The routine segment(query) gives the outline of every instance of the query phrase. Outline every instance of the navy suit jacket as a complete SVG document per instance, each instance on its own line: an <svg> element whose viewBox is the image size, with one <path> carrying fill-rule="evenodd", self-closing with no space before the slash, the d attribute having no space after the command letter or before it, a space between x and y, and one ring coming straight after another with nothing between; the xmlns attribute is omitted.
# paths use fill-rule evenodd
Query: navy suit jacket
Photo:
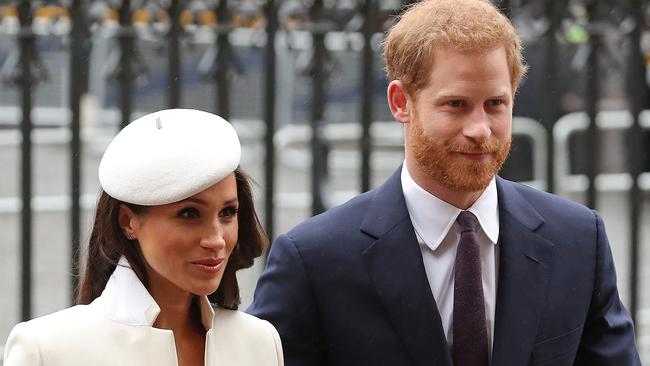
<svg viewBox="0 0 650 366"><path fill-rule="evenodd" d="M437 308L426 276L421 253L405 203L398 169L383 185L325 213L312 218L276 239L269 254L267 266L258 283L253 304L247 311L271 322L281 334L286 366L344 366L411 365L415 366L452 365L450 354ZM500 223L500 253L492 366L549 365L619 366L640 365L631 318L619 300L612 257L602 220L597 213L573 202L497 177Z"/></svg>

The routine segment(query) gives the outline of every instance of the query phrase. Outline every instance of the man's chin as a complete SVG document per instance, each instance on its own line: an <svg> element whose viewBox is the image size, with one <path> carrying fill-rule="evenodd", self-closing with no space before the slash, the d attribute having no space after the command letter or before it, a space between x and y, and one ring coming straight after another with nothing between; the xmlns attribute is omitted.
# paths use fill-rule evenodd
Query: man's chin
<svg viewBox="0 0 650 366"><path fill-rule="evenodd" d="M471 171L476 170L460 167L450 169L442 176L431 177L438 181L441 184L451 190L459 192L468 192L466 193L481 191L487 187L496 174L492 169L486 169L482 171Z"/></svg>
<svg viewBox="0 0 650 366"><path fill-rule="evenodd" d="M443 182L443 185L452 190L458 192L467 193L471 193L475 192L482 191L490 184L491 178L485 182L481 181L481 182L476 181L472 182L451 182L449 181Z"/></svg>

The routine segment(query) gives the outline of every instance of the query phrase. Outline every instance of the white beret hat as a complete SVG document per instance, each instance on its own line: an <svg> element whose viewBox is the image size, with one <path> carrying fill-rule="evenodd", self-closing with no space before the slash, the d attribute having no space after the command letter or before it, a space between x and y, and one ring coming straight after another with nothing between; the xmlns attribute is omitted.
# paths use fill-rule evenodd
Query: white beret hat
<svg viewBox="0 0 650 366"><path fill-rule="evenodd" d="M238 137L232 125L219 116L203 111L187 109L168 109L148 114L132 122L121 130L114 138L105 151L99 166L99 181L102 188L107 194L123 202L141 205L160 205L180 201L206 189L223 179L236 169L240 161L241 149Z"/></svg>

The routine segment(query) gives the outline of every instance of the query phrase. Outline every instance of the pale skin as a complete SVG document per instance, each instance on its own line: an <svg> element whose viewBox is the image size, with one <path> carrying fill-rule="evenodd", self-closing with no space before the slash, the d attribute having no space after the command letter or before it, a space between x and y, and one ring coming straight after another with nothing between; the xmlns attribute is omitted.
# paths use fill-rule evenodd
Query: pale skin
<svg viewBox="0 0 650 366"><path fill-rule="evenodd" d="M138 239L133 245L139 245L146 264L149 279L148 290L159 306L161 310L153 326L162 329L168 329L173 331L179 366L204 365L206 330L201 322L199 311L193 311L192 300L195 295L202 296L209 295L217 290L229 257L237 242L238 236L238 221L237 216L238 204L235 174L232 173L224 179L203 191L184 200L169 204L150 207L146 213L139 215L135 214L125 205L120 206L119 223L125 235Z"/></svg>
<svg viewBox="0 0 650 366"><path fill-rule="evenodd" d="M450 188L432 179L424 173L413 157L408 136L417 115L425 134L441 139L457 141L462 143L483 142L490 138L494 138L504 141L510 138L512 125L512 112L514 91L509 73L505 50L501 47L484 50L461 51L450 47L440 47L435 50L433 65L428 84L417 92L416 98L410 95L400 80L394 80L389 84L387 95L390 108L395 120L403 125L405 140L405 155L406 167L416 183L421 187L437 197L461 209L468 209L480 196L483 190L467 191ZM452 158L467 159L478 162L488 158L487 154L457 153Z"/></svg>

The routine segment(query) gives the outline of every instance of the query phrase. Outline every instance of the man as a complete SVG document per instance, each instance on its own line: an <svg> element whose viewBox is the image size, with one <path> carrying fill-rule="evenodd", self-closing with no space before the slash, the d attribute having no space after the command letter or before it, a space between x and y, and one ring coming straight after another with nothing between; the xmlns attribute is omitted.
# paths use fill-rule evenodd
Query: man
<svg viewBox="0 0 650 366"><path fill-rule="evenodd" d="M641 365L635 345L633 325L618 296L615 271L602 220L597 213L575 203L496 177L510 149L513 100L524 70L520 42L510 22L487 0L426 0L408 9L387 35L384 48L389 80L388 99L393 116L404 127L405 163L381 186L298 226L276 240L269 255L267 268L261 277L250 312L273 323L281 335L287 366L338 365L430 365L465 366L496 365Z"/></svg>

